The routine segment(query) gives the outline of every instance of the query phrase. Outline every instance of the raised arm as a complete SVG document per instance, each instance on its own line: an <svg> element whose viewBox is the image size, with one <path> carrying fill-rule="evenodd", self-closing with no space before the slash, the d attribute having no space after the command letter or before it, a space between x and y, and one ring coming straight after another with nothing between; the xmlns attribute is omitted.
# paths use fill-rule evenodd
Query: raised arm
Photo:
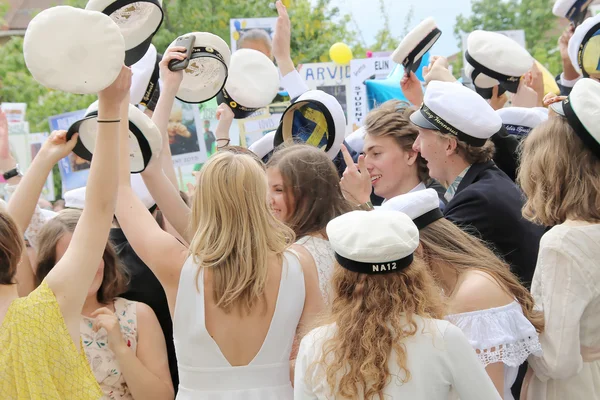
<svg viewBox="0 0 600 400"><path fill-rule="evenodd" d="M167 49L159 65L162 82L161 91L152 119L161 132L163 139L163 146L160 157L162 169L169 180L174 187L178 188L177 178L173 164L171 151L169 144L167 129L176 94L177 94L183 78L183 71L170 71L168 65L171 60L183 60L186 56L184 47L175 47Z"/></svg>
<svg viewBox="0 0 600 400"><path fill-rule="evenodd" d="M107 241L114 213L117 191L118 154L117 150L119 130L128 130L128 96L132 74L129 68L124 67L114 83L99 94L98 122L98 129L95 149L88 180L84 210L74 232L68 249L48 275L45 280L56 296L71 337L77 345L80 341L80 314L90 286L97 272Z"/></svg>
<svg viewBox="0 0 600 400"><path fill-rule="evenodd" d="M188 249L170 234L162 230L131 187L129 166L127 162L121 162L119 168L119 181L118 198L116 210L116 217L132 248L141 259L154 273L161 283L166 293L171 310L173 313L180 273L188 254ZM122 135L119 148L120 159L128 160L128 143L127 135ZM176 190L172 185L166 184L164 190Z"/></svg>

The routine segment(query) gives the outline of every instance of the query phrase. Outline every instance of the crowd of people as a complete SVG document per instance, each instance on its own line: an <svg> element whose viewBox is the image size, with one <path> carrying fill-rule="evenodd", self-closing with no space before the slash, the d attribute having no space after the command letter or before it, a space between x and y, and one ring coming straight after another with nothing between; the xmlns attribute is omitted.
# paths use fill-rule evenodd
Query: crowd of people
<svg viewBox="0 0 600 400"><path fill-rule="evenodd" d="M0 210L0 399L173 399L236 400L397 399L436 400L459 399L600 400L600 47L586 45L600 36L600 15L569 26L559 41L564 71L557 79L562 94L545 93L534 63L517 73L510 43L476 31L468 49L473 88L456 81L444 57L433 57L424 70L424 85L409 67L400 85L409 102L390 100L369 112L363 127L346 137L342 108L332 96L306 88L291 59L292 23L280 0L275 38L251 30L238 46L265 54L279 66L282 86L293 99L277 130L247 148L230 145L229 129L239 110L229 102L219 104L214 141L217 150L197 173L191 193L180 192L169 147L167 125L186 72L169 67L187 58L185 47L171 46L160 60L160 95L147 114L162 137L162 146L138 175L131 172L131 69L124 65L114 83L98 92L95 141L87 186L67 194L53 212L38 199L52 167L77 148L80 132L53 131L23 177L9 149L7 120L0 111L0 165L10 197ZM481 40L499 41L481 48ZM431 39L429 24L422 37Z"/></svg>

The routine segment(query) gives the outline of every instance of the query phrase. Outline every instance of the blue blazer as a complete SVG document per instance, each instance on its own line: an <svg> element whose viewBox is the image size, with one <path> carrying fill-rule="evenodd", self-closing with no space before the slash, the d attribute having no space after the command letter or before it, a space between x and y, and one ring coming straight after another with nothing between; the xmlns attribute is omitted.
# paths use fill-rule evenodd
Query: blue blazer
<svg viewBox="0 0 600 400"><path fill-rule="evenodd" d="M444 211L446 218L470 233L476 235L490 245L496 254L504 258L511 267L512 272L519 277L522 283L529 289L537 261L540 240L544 232L544 227L536 225L524 219L521 212L524 201L524 197L521 191L504 172L499 169L493 161L484 163L473 164L461 182L454 197L447 205Z"/></svg>

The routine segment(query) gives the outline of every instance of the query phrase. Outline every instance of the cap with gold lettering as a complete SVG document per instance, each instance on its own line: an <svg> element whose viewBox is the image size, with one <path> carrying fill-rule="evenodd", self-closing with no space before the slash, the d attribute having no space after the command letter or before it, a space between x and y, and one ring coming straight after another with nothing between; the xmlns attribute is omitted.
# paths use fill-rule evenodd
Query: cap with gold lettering
<svg viewBox="0 0 600 400"><path fill-rule="evenodd" d="M419 111L414 113L410 116L411 122L420 128L439 131L442 133L451 134L461 141L472 146L481 147L485 144L487 140L502 129L502 121L500 117L488 103L488 102L475 92L460 84L438 81L432 81L427 87L424 98L424 102Z"/></svg>
<svg viewBox="0 0 600 400"><path fill-rule="evenodd" d="M354 211L333 219L327 226L326 231L337 261L343 269L364 274L383 274L399 272L411 265L413 261L413 254L419 244L419 235L417 227L407 215L401 212L376 210L378 211Z"/></svg>

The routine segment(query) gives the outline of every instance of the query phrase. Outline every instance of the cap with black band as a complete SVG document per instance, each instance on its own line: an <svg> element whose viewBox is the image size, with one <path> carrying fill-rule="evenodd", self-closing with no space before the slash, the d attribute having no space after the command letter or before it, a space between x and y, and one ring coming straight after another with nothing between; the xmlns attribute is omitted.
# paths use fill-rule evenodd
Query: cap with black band
<svg viewBox="0 0 600 400"><path fill-rule="evenodd" d="M432 223L443 218L443 214L440 208L440 201L437 192L433 189L424 189L394 197L385 201L377 211L385 210L388 211L395 211L404 213L410 217L420 231Z"/></svg>
<svg viewBox="0 0 600 400"><path fill-rule="evenodd" d="M598 106L600 103L600 82L590 78L583 78L578 81L573 88L568 98L561 102L552 104L551 107L556 113L565 117L577 136L581 139L585 146L591 150L598 157L600 157L600 110Z"/></svg>
<svg viewBox="0 0 600 400"><path fill-rule="evenodd" d="M475 147L481 147L485 145L487 140L502 130L502 122L500 118L486 101L476 93L460 84L437 81L432 81L427 87L424 98L424 102L419 111L413 113L410 117L411 122L422 129L437 131L455 136L458 140Z"/></svg>
<svg viewBox="0 0 600 400"><path fill-rule="evenodd" d="M420 66L423 57L433 46L441 36L442 32L437 26L433 18L429 17L421 22L421 23L407 34L392 55L391 59L398 64L402 64L406 72L411 71L416 72Z"/></svg>
<svg viewBox="0 0 600 400"><path fill-rule="evenodd" d="M585 18L587 14L589 6L594 2L591 0L557 0L553 7L553 14L557 16L562 18L566 18L570 21L576 26L581 24L581 23Z"/></svg>
<svg viewBox="0 0 600 400"><path fill-rule="evenodd" d="M417 227L406 214L395 211L383 211L355 211L345 214L330 221L326 229L330 243L335 253L336 260L342 268L356 273L372 275L382 275L401 272L413 263L413 254L419 244L419 235Z"/></svg>
<svg viewBox="0 0 600 400"><path fill-rule="evenodd" d="M600 77L600 15L587 20L577 28L569 42L569 46L568 50L570 58L574 65L581 73L586 78L591 76Z"/></svg>

